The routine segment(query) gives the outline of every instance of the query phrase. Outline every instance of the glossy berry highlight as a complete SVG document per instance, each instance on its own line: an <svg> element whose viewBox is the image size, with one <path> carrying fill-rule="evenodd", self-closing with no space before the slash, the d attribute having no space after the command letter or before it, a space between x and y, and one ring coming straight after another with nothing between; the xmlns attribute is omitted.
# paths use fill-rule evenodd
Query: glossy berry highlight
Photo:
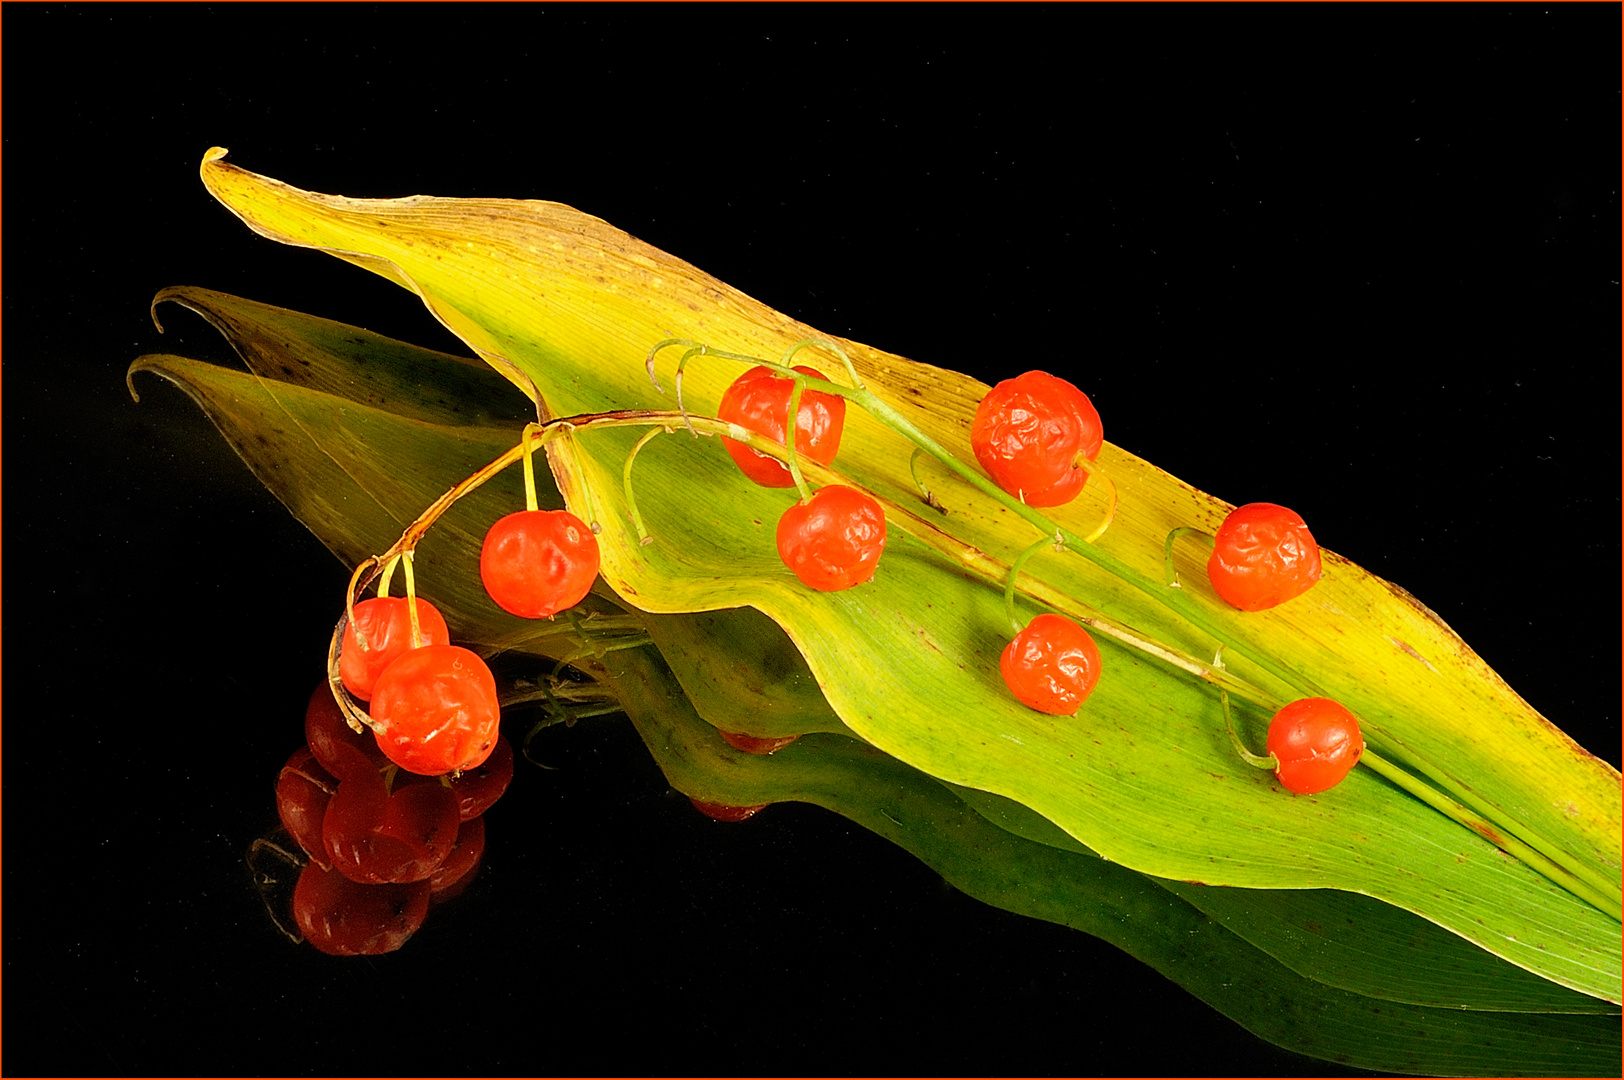
<svg viewBox="0 0 1624 1080"><path fill-rule="evenodd" d="M718 408L718 418L785 444L786 418L795 381L762 365L745 372L725 391ZM846 401L839 396L804 388L796 415L795 453L827 466L837 454L843 429ZM723 446L744 474L760 486L794 487L793 475L781 462L756 452L744 444L724 437ZM808 366L796 366L795 372L828 382L822 373Z"/></svg>
<svg viewBox="0 0 1624 1080"><path fill-rule="evenodd" d="M999 663L1004 682L1017 699L1030 708L1052 715L1073 715L1097 685L1101 672L1101 656L1091 636L1075 622L1055 614L1043 614L1036 617L1006 646Z"/></svg>
<svg viewBox="0 0 1624 1080"><path fill-rule="evenodd" d="M1320 549L1302 518L1289 508L1270 503L1253 503L1240 506L1227 517L1215 535L1214 550L1208 561L1208 578L1219 597L1233 607L1249 612L1269 609L1302 595L1321 578Z"/></svg>
<svg viewBox="0 0 1624 1080"><path fill-rule="evenodd" d="M979 404L971 429L971 444L978 461L1002 490L1036 507L1058 506L1072 500L1084 486L1088 473L1077 464L1078 458L1095 461L1103 445L1103 428L1098 413L1087 396L1070 382L1040 371L1032 371L997 384Z"/></svg>
<svg viewBox="0 0 1624 1080"><path fill-rule="evenodd" d="M526 510L507 515L491 526L481 548L480 574L487 593L496 604L512 614L527 618L546 618L583 600L598 575L600 556L598 541L588 526L567 510Z"/></svg>
<svg viewBox="0 0 1624 1080"><path fill-rule="evenodd" d="M882 553L886 537L885 513L876 500L846 485L829 485L817 491L808 500L794 504L781 515L776 532L777 547L784 563L805 584L820 592L840 591L871 580Z"/></svg>
<svg viewBox="0 0 1624 1080"><path fill-rule="evenodd" d="M484 763L494 750L499 734L500 712L494 676L478 655L461 646L439 645L413 650L396 659L379 679L370 708L376 742L390 760L410 772L432 776L474 768Z"/></svg>
<svg viewBox="0 0 1624 1080"><path fill-rule="evenodd" d="M1307 698L1294 701L1283 708L1272 718L1267 739L1267 749L1277 760L1276 775L1284 787L1297 794L1313 794L1338 785L1358 762L1364 750L1364 743L1357 719L1338 702L1324 698Z"/></svg>

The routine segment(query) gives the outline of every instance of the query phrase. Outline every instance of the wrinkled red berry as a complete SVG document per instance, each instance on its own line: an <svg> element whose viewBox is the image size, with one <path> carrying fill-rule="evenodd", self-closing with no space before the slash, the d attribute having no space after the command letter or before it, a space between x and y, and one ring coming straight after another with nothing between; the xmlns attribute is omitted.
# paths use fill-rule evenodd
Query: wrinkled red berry
<svg viewBox="0 0 1624 1080"><path fill-rule="evenodd" d="M357 698L369 701L377 679L393 660L413 646L410 623L410 611L405 597L377 597L354 604L354 618L346 624L339 656L339 669L346 689ZM447 624L441 613L425 599L416 597L421 644L447 644L451 640Z"/></svg>
<svg viewBox="0 0 1624 1080"><path fill-rule="evenodd" d="M819 591L840 591L871 580L882 553L887 533L884 512L876 500L846 485L829 485L815 492L809 500L792 505L781 516L776 533L778 550L784 563L805 584Z"/></svg>
<svg viewBox="0 0 1624 1080"><path fill-rule="evenodd" d="M500 712L494 676L477 654L459 646L427 646L401 655L379 679L370 708L377 743L390 760L412 772L431 776L477 767L491 755L499 734Z"/></svg>
<svg viewBox="0 0 1624 1080"><path fill-rule="evenodd" d="M1030 708L1053 715L1070 715L1075 713L1097 684L1101 674L1101 657L1093 638L1079 625L1059 615L1047 613L1036 617L1006 646L1000 661L1001 675L1014 696Z"/></svg>
<svg viewBox="0 0 1624 1080"><path fill-rule="evenodd" d="M1001 489L1036 507L1059 506L1074 498L1086 482L1087 472L1075 464L1079 457L1091 461L1098 457L1103 444L1103 430L1099 415L1086 395L1069 382L1041 371L1030 371L995 385L979 405L971 429L971 445L979 462Z"/></svg>
<svg viewBox="0 0 1624 1080"><path fill-rule="evenodd" d="M1288 508L1270 503L1254 503L1241 506L1229 514L1215 535L1214 549L1208 563L1208 577L1219 597L1232 606L1249 612L1273 608L1306 592L1321 578L1320 549L1300 516Z"/></svg>
<svg viewBox="0 0 1624 1080"><path fill-rule="evenodd" d="M336 956L378 955L398 950L421 926L427 914L431 888L427 880L410 884L370 885L353 882L334 870L325 870L313 862L303 869L294 890L293 905L295 920L306 941L321 952Z"/></svg>
<svg viewBox="0 0 1624 1080"><path fill-rule="evenodd" d="M589 526L567 510L534 510L505 515L490 527L481 547L480 574L487 593L496 604L512 614L527 618L545 618L580 602L587 595L598 574L600 559L599 542Z"/></svg>
<svg viewBox="0 0 1624 1080"><path fill-rule="evenodd" d="M717 414L720 419L765 436L782 445L785 441L786 422L794 381L760 365L744 373L724 392ZM796 453L826 465L836 457L843 428L846 402L843 397L806 389L802 392L796 418ZM769 487L794 487L792 473L779 461L761 454L732 439L723 438L723 445L742 471L755 483ZM798 366L793 369L806 376L827 381L821 373L810 367Z"/></svg>
<svg viewBox="0 0 1624 1080"><path fill-rule="evenodd" d="M1283 786L1296 794L1311 794L1326 790L1339 784L1359 761L1365 747L1357 719L1338 702L1324 698L1305 698L1286 705L1272 718L1267 739L1267 749L1278 761L1276 773Z"/></svg>

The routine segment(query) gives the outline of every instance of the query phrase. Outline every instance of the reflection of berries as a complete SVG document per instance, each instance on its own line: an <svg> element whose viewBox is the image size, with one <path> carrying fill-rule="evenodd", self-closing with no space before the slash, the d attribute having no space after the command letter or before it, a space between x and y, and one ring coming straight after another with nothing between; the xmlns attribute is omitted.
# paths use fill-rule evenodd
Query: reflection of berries
<svg viewBox="0 0 1624 1080"><path fill-rule="evenodd" d="M761 365L742 374L725 392L718 407L718 417L784 445L786 437L786 420L795 381ZM795 453L827 466L836 456L842 434L846 403L843 397L803 388L796 416ZM746 476L759 485L770 487L794 487L793 475L783 464L732 439L723 438L723 446ZM827 381L815 368L800 366L793 369L803 375Z"/></svg>
<svg viewBox="0 0 1624 1080"><path fill-rule="evenodd" d="M279 775L276 790L277 813L284 827L306 854L326 868L330 867L322 841L323 822L328 804L339 782L321 765L307 745L293 752Z"/></svg>
<svg viewBox="0 0 1624 1080"><path fill-rule="evenodd" d="M357 773L375 773L389 763L372 734L364 732L359 733L350 728L334 697L329 685L325 681L317 686L307 707L305 722L306 743L318 762L334 777L340 778Z"/></svg>
<svg viewBox="0 0 1624 1080"><path fill-rule="evenodd" d="M769 755L794 742L799 736L794 735L783 737L757 737L744 734L723 731L719 733L724 740L737 749L750 754L759 755Z"/></svg>
<svg viewBox="0 0 1624 1080"><path fill-rule="evenodd" d="M1077 466L1077 458L1094 461L1103 446L1103 430L1098 412L1084 393L1065 380L1040 371L1031 371L993 386L978 407L972 426L971 443L978 460L1001 489L1036 507L1058 506L1074 498L1086 481L1087 471Z"/></svg>
<svg viewBox="0 0 1624 1080"><path fill-rule="evenodd" d="M340 672L346 689L357 698L369 701L377 679L394 659L413 647L410 622L410 611L405 597L378 597L354 604L354 618L346 625L339 657ZM416 603L422 644L447 644L451 640L447 624L441 613L429 602L418 596Z"/></svg>
<svg viewBox="0 0 1624 1080"><path fill-rule="evenodd" d="M295 887L293 902L295 920L306 941L323 953L340 956L377 955L398 950L422 924L428 909L432 885L426 880L411 884L373 885L357 884L336 871L325 870L313 862L304 868Z"/></svg>
<svg viewBox="0 0 1624 1080"><path fill-rule="evenodd" d="M502 609L525 618L549 617L580 602L587 595L598 573L600 557L598 541L588 526L567 510L514 512L498 520L488 531L481 549L480 572L487 593Z"/></svg>
<svg viewBox="0 0 1624 1080"><path fill-rule="evenodd" d="M453 888L459 892L473 873L483 855L485 844L485 826L483 817L477 817L462 823L454 846L446 858L430 877L434 901L451 898Z"/></svg>
<svg viewBox="0 0 1624 1080"><path fill-rule="evenodd" d="M414 773L432 776L477 767L490 756L498 736L500 713L494 676L474 652L459 646L437 645L409 651L396 659L377 681L370 710L377 742L389 760Z"/></svg>
<svg viewBox="0 0 1624 1080"><path fill-rule="evenodd" d="M348 777L337 786L323 818L322 837L324 850L333 867L351 880L368 884L405 883L426 880L450 853L459 831L458 801L449 789L436 780L401 775L392 792L381 774Z"/></svg>
<svg viewBox="0 0 1624 1080"><path fill-rule="evenodd" d="M458 800L460 820L466 822L479 817L504 794L512 780L514 771L514 756L511 745L505 737L498 735L490 757L480 765L462 773L450 781L450 788Z"/></svg>
<svg viewBox="0 0 1624 1080"><path fill-rule="evenodd" d="M724 822L741 822L751 817L770 804L763 804L739 807L706 802L690 797L690 801L696 809L712 819Z"/></svg>

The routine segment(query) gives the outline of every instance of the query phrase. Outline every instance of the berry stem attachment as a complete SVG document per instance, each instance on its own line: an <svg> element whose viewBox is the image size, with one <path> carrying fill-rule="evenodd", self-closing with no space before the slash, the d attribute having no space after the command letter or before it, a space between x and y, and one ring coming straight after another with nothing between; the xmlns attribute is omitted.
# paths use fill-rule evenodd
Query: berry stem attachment
<svg viewBox="0 0 1624 1080"><path fill-rule="evenodd" d="M796 374L789 399L785 430L785 448L788 454L787 465L802 502L810 499L812 493L802 473L796 449L799 408L806 380L805 376Z"/></svg>
<svg viewBox="0 0 1624 1080"><path fill-rule="evenodd" d="M1191 535L1204 538L1209 548L1214 541L1213 535L1193 526L1181 526L1170 531L1164 541L1164 582L1167 587L1181 589L1182 585L1173 567L1172 552L1175 541L1182 536Z"/></svg>
<svg viewBox="0 0 1624 1080"><path fill-rule="evenodd" d="M416 598L413 565L414 552L409 551L401 553L399 560L404 572L408 616L411 630L411 641L413 649L421 648L424 644Z"/></svg>
<svg viewBox="0 0 1624 1080"><path fill-rule="evenodd" d="M1025 625L1016 618L1014 607L1014 596L1017 579L1023 567L1030 558L1046 547L1052 547L1057 553L1065 550L1064 539L1058 531L1053 537L1046 537L1025 549L1013 562L1006 580L1004 594L1006 611L1013 634L1019 635Z"/></svg>
<svg viewBox="0 0 1624 1080"><path fill-rule="evenodd" d="M909 465L911 474L916 486L919 490L923 501L929 506L945 516L948 512L946 508L926 485L921 478L918 468L918 464L921 457L926 452L921 448L916 447L910 457Z"/></svg>
<svg viewBox="0 0 1624 1080"><path fill-rule="evenodd" d="M1242 742L1233 725L1229 696L1226 690L1220 689L1220 695L1225 725L1233 746L1239 756L1250 765L1262 769L1273 770L1278 768L1279 762L1273 753L1263 756L1257 755L1248 750Z"/></svg>
<svg viewBox="0 0 1624 1080"><path fill-rule="evenodd" d="M535 485L534 467L532 458L533 448L531 444L532 437L541 430L540 425L533 423L525 425L521 437L522 456L526 509L533 512L539 509Z"/></svg>

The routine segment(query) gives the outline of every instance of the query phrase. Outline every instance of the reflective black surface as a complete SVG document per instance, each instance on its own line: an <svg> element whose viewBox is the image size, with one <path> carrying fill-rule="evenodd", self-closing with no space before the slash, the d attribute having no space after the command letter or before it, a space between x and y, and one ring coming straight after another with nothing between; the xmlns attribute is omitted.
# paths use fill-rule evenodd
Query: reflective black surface
<svg viewBox="0 0 1624 1080"><path fill-rule="evenodd" d="M338 961L286 943L266 919L242 857L275 822L272 785L299 732L347 572L255 482L188 400L152 379L132 404L122 374L145 351L230 361L215 332L177 308L157 335L145 307L159 287L192 283L455 349L411 295L342 262L258 239L204 193L195 168L211 144L243 167L324 193L551 198L596 214L816 327L988 379L1045 367L1088 390L1112 440L1221 498L1288 502L1329 546L1416 593L1540 710L1593 751L1618 764L1617 20L1613 8L1238 10L1009 8L845 10L9 6L5 8L5 1046L7 1073L1295 1073L1332 1067L1273 1050L1137 961L1091 938L981 906L887 843L816 807L783 804L733 828L704 819L672 792L627 722L608 719L550 732L493 811L482 877L394 957Z"/></svg>

